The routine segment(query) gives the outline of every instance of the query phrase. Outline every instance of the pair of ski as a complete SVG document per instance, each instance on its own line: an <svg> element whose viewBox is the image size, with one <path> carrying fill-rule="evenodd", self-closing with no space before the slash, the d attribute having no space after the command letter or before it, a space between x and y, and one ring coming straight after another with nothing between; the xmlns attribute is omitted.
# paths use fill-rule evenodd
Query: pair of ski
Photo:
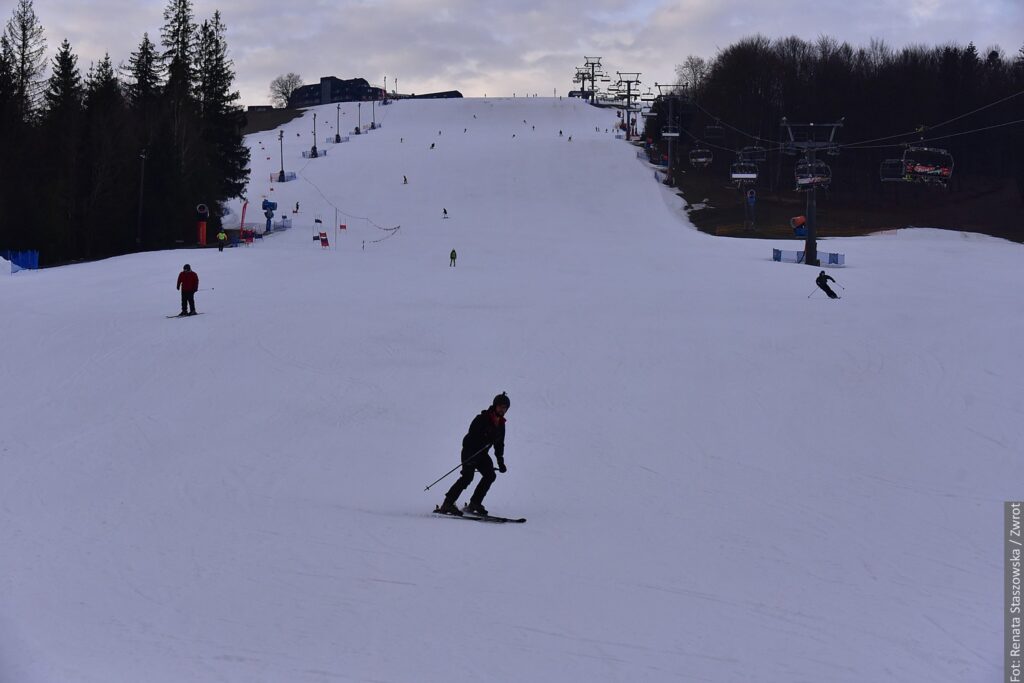
<svg viewBox="0 0 1024 683"><path fill-rule="evenodd" d="M169 319L172 318L181 318L192 317L197 315L201 315L204 313L202 312L198 312L193 314L187 315L181 315L181 314L165 316Z"/></svg>
<svg viewBox="0 0 1024 683"><path fill-rule="evenodd" d="M463 515L459 516L440 511L440 506L436 506L433 512L438 515L450 518L502 524L505 523L526 523L526 518L510 518L488 515L477 515L469 512L463 508Z"/></svg>

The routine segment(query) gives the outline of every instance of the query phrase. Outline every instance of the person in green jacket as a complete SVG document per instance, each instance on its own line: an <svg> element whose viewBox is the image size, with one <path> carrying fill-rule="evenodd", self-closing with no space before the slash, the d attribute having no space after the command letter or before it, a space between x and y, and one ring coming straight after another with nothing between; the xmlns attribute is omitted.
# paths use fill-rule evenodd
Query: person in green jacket
<svg viewBox="0 0 1024 683"><path fill-rule="evenodd" d="M218 248L219 252L222 252L227 242L228 237L226 233L223 228L217 233Z"/></svg>

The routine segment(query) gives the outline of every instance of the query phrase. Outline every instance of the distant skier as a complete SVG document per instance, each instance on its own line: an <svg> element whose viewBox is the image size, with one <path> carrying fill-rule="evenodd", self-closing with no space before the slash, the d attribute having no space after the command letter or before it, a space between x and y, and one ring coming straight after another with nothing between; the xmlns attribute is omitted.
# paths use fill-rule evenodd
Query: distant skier
<svg viewBox="0 0 1024 683"><path fill-rule="evenodd" d="M447 219L448 217L448 213L446 209L447 208L443 208L443 219Z"/></svg>
<svg viewBox="0 0 1024 683"><path fill-rule="evenodd" d="M222 227L221 230L217 233L218 251L222 253L228 238L226 233Z"/></svg>
<svg viewBox="0 0 1024 683"><path fill-rule="evenodd" d="M406 185L408 184L407 176L403 175L403 184Z"/></svg>
<svg viewBox="0 0 1024 683"><path fill-rule="evenodd" d="M300 205L298 201L295 203L295 207L293 211L295 214L299 213L300 207Z"/></svg>
<svg viewBox="0 0 1024 683"><path fill-rule="evenodd" d="M192 315L196 315L194 296L199 287L199 279L197 274L192 271L189 264L184 264L182 272L178 275L176 289L180 290L181 294L181 311L180 316Z"/></svg>
<svg viewBox="0 0 1024 683"><path fill-rule="evenodd" d="M834 278L826 274L825 270L822 270L816 279L816 283L831 299L841 298L828 286L828 281L835 282Z"/></svg>
<svg viewBox="0 0 1024 683"><path fill-rule="evenodd" d="M450 253L450 267L455 267L456 265L457 254L455 249L452 249Z"/></svg>
<svg viewBox="0 0 1024 683"><path fill-rule="evenodd" d="M438 511L447 514L462 516L462 512L457 508L457 501L462 492L469 486L473 479L475 470L481 473L481 480L472 494L467 510L472 514L487 515L487 510L483 507L482 502L495 478L494 465L488 450L493 444L499 472L503 473L507 471L504 461L505 415L510 406L510 401L507 395L503 392L494 398L490 407L482 412L474 418L463 440L461 453L462 465L459 478L448 491L443 502Z"/></svg>
<svg viewBox="0 0 1024 683"><path fill-rule="evenodd" d="M431 143L430 148L428 148L432 150L435 149L435 143Z"/></svg>

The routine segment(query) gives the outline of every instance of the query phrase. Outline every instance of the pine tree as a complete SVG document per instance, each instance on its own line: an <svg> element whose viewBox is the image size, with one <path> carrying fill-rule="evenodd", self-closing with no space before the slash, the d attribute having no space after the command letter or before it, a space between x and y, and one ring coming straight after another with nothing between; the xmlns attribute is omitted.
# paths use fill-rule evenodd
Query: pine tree
<svg viewBox="0 0 1024 683"><path fill-rule="evenodd" d="M155 162L153 170L153 184L159 183L162 188L159 204L153 207L154 214L160 216L162 223L153 225L152 236L159 242L188 239L190 233L182 227L192 223L197 198L195 170L201 156L201 151L197 133L200 128L199 116L193 93L194 85L195 27L190 0L170 0L163 14L165 22L161 35L164 49L163 57L167 70L167 80L160 98L161 123L153 138L148 154ZM147 200L147 206L157 203Z"/></svg>
<svg viewBox="0 0 1024 683"><path fill-rule="evenodd" d="M138 181L135 171L135 151L139 148L131 132L134 128L123 91L108 55L90 70L86 77L85 113L81 146L83 153L82 185L86 189L81 198L83 219L81 228L84 238L84 257L94 258L130 251L134 243L135 225L134 220L135 205L125 201L126 188L133 188Z"/></svg>
<svg viewBox="0 0 1024 683"><path fill-rule="evenodd" d="M44 105L44 115L49 120L66 118L74 115L81 110L84 93L81 76L77 65L78 57L72 53L70 44L65 38L53 60L52 71L43 97Z"/></svg>
<svg viewBox="0 0 1024 683"><path fill-rule="evenodd" d="M38 181L40 194L48 198L42 210L45 217L45 223L41 247L46 251L48 262L61 262L78 257L79 218L78 207L80 158L79 139L84 100L84 91L77 61L68 41L64 39L52 63L52 72L47 84L41 121L42 158L39 163L42 174Z"/></svg>
<svg viewBox="0 0 1024 683"><path fill-rule="evenodd" d="M215 12L213 19L202 24L199 34L197 68L197 97L203 119L203 135L211 178L212 201L219 201L240 195L247 181L249 154L248 149L242 144L241 127L244 116L236 103L240 98L237 91L232 91L232 83L235 77L232 61L227 57L226 30L219 12Z"/></svg>
<svg viewBox="0 0 1024 683"><path fill-rule="evenodd" d="M194 22L191 0L170 0L163 14L165 24L161 32L162 43L165 49L162 55L162 59L166 66L168 74L168 89L175 90L179 89L187 90L193 82L194 63L196 51L196 26Z"/></svg>
<svg viewBox="0 0 1024 683"><path fill-rule="evenodd" d="M5 35L0 34L0 148L5 149L6 163L0 165L0 206L10 206L10 199L17 195L11 194L12 186L18 176L15 166L20 156L14 142L20 138L22 124L19 120L13 69L13 55ZM16 248L14 231L8 218L0 214L0 250Z"/></svg>
<svg viewBox="0 0 1024 683"><path fill-rule="evenodd" d="M16 87L13 66L13 53L5 35L0 35L0 136L14 121L13 115L15 111L16 95Z"/></svg>
<svg viewBox="0 0 1024 683"><path fill-rule="evenodd" d="M16 99L21 117L27 119L32 115L36 108L42 86L42 75L45 64L45 53L46 43L43 29L34 11L32 0L19 0L6 26L4 35L10 51Z"/></svg>
<svg viewBox="0 0 1024 683"><path fill-rule="evenodd" d="M136 51L130 55L128 68L129 78L126 88L128 97L132 105L138 109L143 109L159 95L161 84L161 60L156 50L156 46L151 42L146 32L142 41Z"/></svg>

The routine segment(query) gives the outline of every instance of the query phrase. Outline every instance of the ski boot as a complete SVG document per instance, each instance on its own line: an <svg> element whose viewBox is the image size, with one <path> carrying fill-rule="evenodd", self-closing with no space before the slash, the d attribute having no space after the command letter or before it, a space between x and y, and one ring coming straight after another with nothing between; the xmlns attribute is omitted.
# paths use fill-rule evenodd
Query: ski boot
<svg viewBox="0 0 1024 683"><path fill-rule="evenodd" d="M488 512L481 503L470 502L466 507L465 511L471 514L479 516L488 516Z"/></svg>
<svg viewBox="0 0 1024 683"><path fill-rule="evenodd" d="M446 498L442 504L437 509L438 513L456 516L463 516L463 512L458 508L455 502Z"/></svg>

